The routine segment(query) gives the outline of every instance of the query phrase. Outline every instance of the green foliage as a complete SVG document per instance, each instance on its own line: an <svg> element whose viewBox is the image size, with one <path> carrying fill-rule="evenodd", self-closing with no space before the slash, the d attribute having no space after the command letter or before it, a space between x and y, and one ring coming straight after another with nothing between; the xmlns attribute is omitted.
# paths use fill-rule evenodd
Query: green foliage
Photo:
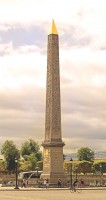
<svg viewBox="0 0 106 200"><path fill-rule="evenodd" d="M5 164L4 160L0 160L0 171L4 171L5 169Z"/></svg>
<svg viewBox="0 0 106 200"><path fill-rule="evenodd" d="M24 160L20 162L19 171L31 171L29 170L34 171L35 171L38 166L38 170L41 171L43 170L43 161L40 161L36 162L36 158L35 157L33 158L32 154L30 157L29 155L29 160L26 161Z"/></svg>
<svg viewBox="0 0 106 200"><path fill-rule="evenodd" d="M37 144L34 140L30 139L28 140L30 141L27 141L22 145L20 153L21 153L22 157L26 160L32 159L33 156L34 157L35 155L35 157L37 160L38 161L42 159L42 155L40 151L40 149L38 143ZM31 154L32 154L34 155L32 156ZM31 156L31 159L30 157Z"/></svg>
<svg viewBox="0 0 106 200"><path fill-rule="evenodd" d="M21 161L20 164L19 168L17 169L20 171L29 171L29 162L24 160L25 161Z"/></svg>
<svg viewBox="0 0 106 200"><path fill-rule="evenodd" d="M64 171L68 173L70 173L70 167L71 169L70 161L64 161ZM74 174L76 164L73 160L72 167L72 171Z"/></svg>
<svg viewBox="0 0 106 200"><path fill-rule="evenodd" d="M31 170L35 170L37 161L37 156L36 158L34 153L31 153L31 154L27 156L28 165L28 169Z"/></svg>
<svg viewBox="0 0 106 200"><path fill-rule="evenodd" d="M91 173L92 172L91 167L92 169L92 162L86 161L82 160L84 161L80 161L77 166L77 172L79 173L88 174L86 173Z"/></svg>
<svg viewBox="0 0 106 200"><path fill-rule="evenodd" d="M101 174L106 173L106 162L104 162L100 161L102 162L97 162L93 164L93 172L96 173L103 173Z"/></svg>
<svg viewBox="0 0 106 200"><path fill-rule="evenodd" d="M43 161L38 161L36 165L38 167L39 171L43 171Z"/></svg>
<svg viewBox="0 0 106 200"><path fill-rule="evenodd" d="M90 148L86 147L82 147L78 150L77 154L78 160L81 161L85 160L88 161L93 162L94 160L94 150L93 152Z"/></svg>
<svg viewBox="0 0 106 200"><path fill-rule="evenodd" d="M70 170L70 162L64 162L64 170L65 172L69 172Z"/></svg>
<svg viewBox="0 0 106 200"><path fill-rule="evenodd" d="M30 141L26 141L23 145L22 144L21 151L20 150L21 154L25 161L29 161L27 162L28 166L27 165L28 170L35 170L36 166L37 166L37 162L41 160L42 158L42 153L41 155L40 149L38 143L37 144L34 140L30 139L28 140Z"/></svg>
<svg viewBox="0 0 106 200"><path fill-rule="evenodd" d="M19 159L20 158L20 154L19 151L16 146L13 142L13 141L6 140L4 144L2 146L1 152L4 156L5 160L5 168L10 172L15 171L15 158Z"/></svg>

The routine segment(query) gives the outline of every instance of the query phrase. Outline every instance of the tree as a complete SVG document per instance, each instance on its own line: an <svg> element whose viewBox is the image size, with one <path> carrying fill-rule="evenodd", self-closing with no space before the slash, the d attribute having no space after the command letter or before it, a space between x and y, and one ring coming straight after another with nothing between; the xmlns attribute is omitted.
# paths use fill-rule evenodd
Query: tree
<svg viewBox="0 0 106 200"><path fill-rule="evenodd" d="M64 163L64 171L69 173L70 171L70 162L66 161Z"/></svg>
<svg viewBox="0 0 106 200"><path fill-rule="evenodd" d="M3 171L5 171L5 164L4 160L0 160L0 169L1 173Z"/></svg>
<svg viewBox="0 0 106 200"><path fill-rule="evenodd" d="M36 165L37 165L38 169L41 171L43 171L43 161L38 161Z"/></svg>
<svg viewBox="0 0 106 200"><path fill-rule="evenodd" d="M94 160L94 150L93 152L90 148L86 147L82 147L78 150L77 155L79 161L84 161L82 160L93 162Z"/></svg>
<svg viewBox="0 0 106 200"><path fill-rule="evenodd" d="M77 172L80 173L86 174L87 173L91 173L92 169L91 171L92 166L92 162L87 161L83 160L85 161L80 161L78 165L77 166Z"/></svg>
<svg viewBox="0 0 106 200"><path fill-rule="evenodd" d="M20 164L18 170L21 171L29 171L29 162L24 160L20 161Z"/></svg>
<svg viewBox="0 0 106 200"><path fill-rule="evenodd" d="M4 144L2 146L1 152L4 156L5 160L5 164L6 168L9 172L15 171L15 158L19 159L20 158L20 154L19 151L16 146L13 142L13 141L6 140Z"/></svg>
<svg viewBox="0 0 106 200"><path fill-rule="evenodd" d="M28 170L35 170L37 163L37 156L36 158L34 153L30 153L32 154L26 156L27 159L26 159L28 162Z"/></svg>
<svg viewBox="0 0 106 200"><path fill-rule="evenodd" d="M31 157L35 156L35 159L36 157L37 161L40 161L42 159L42 155L40 151L40 146L39 148L38 142L37 144L34 140L30 139L28 140L30 141L26 141L22 146L20 152L22 156L25 160L29 160L29 157L27 157L31 155ZM33 153L33 156L32 155Z"/></svg>
<svg viewBox="0 0 106 200"><path fill-rule="evenodd" d="M101 174L106 173L106 162L102 161L100 161L93 164L93 169L94 173L103 173Z"/></svg>

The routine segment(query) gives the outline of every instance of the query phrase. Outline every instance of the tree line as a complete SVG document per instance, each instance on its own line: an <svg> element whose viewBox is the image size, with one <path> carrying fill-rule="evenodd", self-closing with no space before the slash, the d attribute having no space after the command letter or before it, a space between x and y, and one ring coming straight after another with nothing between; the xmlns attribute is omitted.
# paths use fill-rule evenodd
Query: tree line
<svg viewBox="0 0 106 200"><path fill-rule="evenodd" d="M43 170L43 166L42 153L40 150L40 148L39 144L32 139L28 139L30 140L24 142L19 150L13 141L6 140L2 146L1 149L1 153L4 157L4 160L1 160L0 163L0 171L6 171L6 170L10 173L14 173L15 171L15 159L19 160L18 161L18 170L21 171L32 171L37 169L42 170ZM82 147L78 150L77 155L77 160L73 161L72 167L73 173L81 173L85 174L90 173L98 174L103 173L101 174L106 173L106 162L104 161L96 161L95 158L94 151L87 147ZM64 170L69 173L70 173L70 161L65 160L65 155L63 155L64 165Z"/></svg>
<svg viewBox="0 0 106 200"><path fill-rule="evenodd" d="M93 152L90 148L86 147L82 147L78 150L77 155L77 160L75 161L73 161L72 168L73 174L79 174L81 173L86 174L90 173L95 174L100 174L98 175L105 173L106 173L106 161L99 160L95 159L95 157L94 150ZM70 173L70 164L69 162L65 162L64 167L65 171Z"/></svg>
<svg viewBox="0 0 106 200"><path fill-rule="evenodd" d="M1 150L1 154L4 156L4 160L0 162L0 171L6 170L10 173L14 173L15 171L15 165L16 165L15 161L17 158L18 162L18 169L21 171L26 171L35 170L36 167L39 167L39 169L42 169L42 154L39 147L38 143L31 139L28 139L30 140L24 142L22 145L20 151L14 143L13 141L6 140L2 146Z"/></svg>

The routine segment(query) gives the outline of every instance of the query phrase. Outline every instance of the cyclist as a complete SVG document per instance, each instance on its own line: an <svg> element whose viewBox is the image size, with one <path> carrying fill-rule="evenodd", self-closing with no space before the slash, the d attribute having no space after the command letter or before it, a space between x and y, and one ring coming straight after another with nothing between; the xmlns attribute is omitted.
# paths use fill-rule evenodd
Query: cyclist
<svg viewBox="0 0 106 200"><path fill-rule="evenodd" d="M74 192L76 192L76 188L78 181L78 179L77 179L73 182L73 186Z"/></svg>

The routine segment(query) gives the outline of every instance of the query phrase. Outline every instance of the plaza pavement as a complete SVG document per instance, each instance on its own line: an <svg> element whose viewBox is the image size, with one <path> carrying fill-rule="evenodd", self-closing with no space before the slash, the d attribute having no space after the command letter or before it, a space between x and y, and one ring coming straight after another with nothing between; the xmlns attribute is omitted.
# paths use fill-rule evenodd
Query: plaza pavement
<svg viewBox="0 0 106 200"><path fill-rule="evenodd" d="M0 187L0 191L36 191L49 190L49 191L52 190L50 191L54 190L52 191L57 190L57 191L61 190L59 191L65 190L69 190L69 188L61 188L63 187L59 188L49 188L45 189L45 188L31 187L23 188L25 187L19 187L19 189L15 189L15 187ZM83 187L81 190L83 191L84 190L106 190L106 187Z"/></svg>
<svg viewBox="0 0 106 200"><path fill-rule="evenodd" d="M86 189L81 191L83 192L79 193L71 193L68 189L64 188L59 189L53 188L48 189L36 188L28 189L30 188L23 188L19 190L14 190L14 188L7 188L7 191L6 188L2 188L2 191L0 188L0 199L3 200L106 200L106 189L98 188L100 189Z"/></svg>

